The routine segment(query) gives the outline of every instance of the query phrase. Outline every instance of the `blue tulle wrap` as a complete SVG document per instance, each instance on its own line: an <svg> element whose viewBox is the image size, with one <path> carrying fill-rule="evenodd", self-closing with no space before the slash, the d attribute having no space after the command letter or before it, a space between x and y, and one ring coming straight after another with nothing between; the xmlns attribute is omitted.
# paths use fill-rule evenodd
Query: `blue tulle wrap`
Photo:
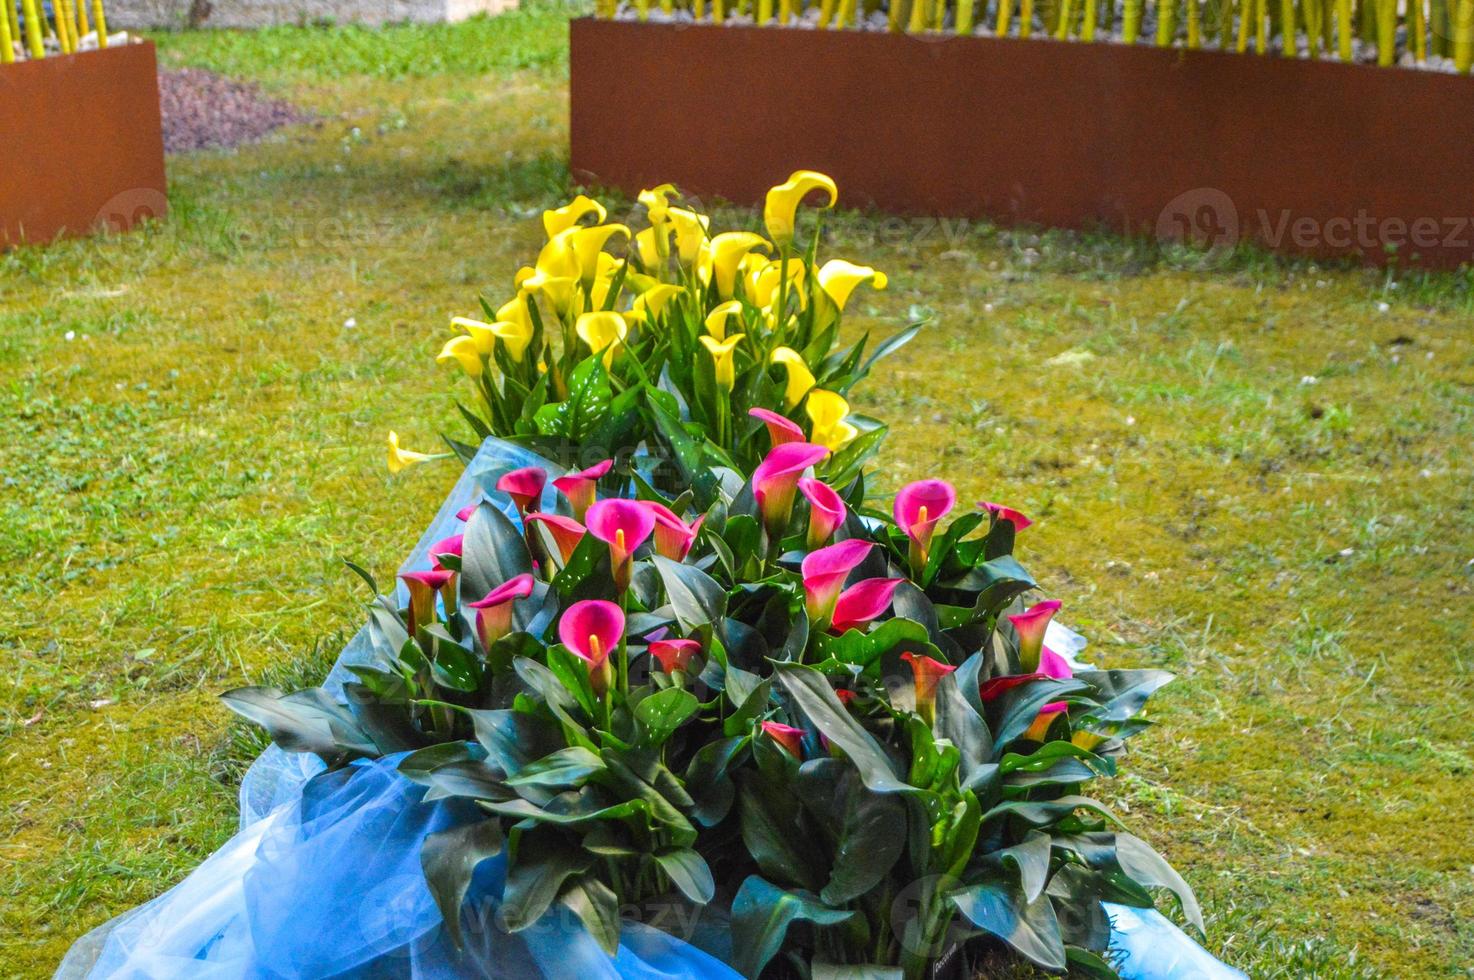
<svg viewBox="0 0 1474 980"><path fill-rule="evenodd" d="M117 980L399 980L574 978L581 980L726 980L739 976L722 961L731 944L718 922L690 932L693 943L639 922L625 922L619 954L610 958L572 917L551 913L529 929L510 934L497 926L496 909L504 882L505 862L500 857L483 862L471 887L462 924L466 942L459 951L452 945L420 869L420 848L425 836L476 818L474 807L461 800L423 801L424 790L396 773L397 756L359 763L329 774L316 756L286 753L272 745L252 766L241 786L241 830L178 886L78 939L57 971L57 977ZM1158 912L1107 904L1112 923L1112 956L1125 980L1238 980L1243 974L1222 964ZM501 473L535 464L557 473L557 466L499 439L486 441L403 567L408 570L428 567L428 547L457 532L456 510L485 496L515 517L511 503L492 490ZM344 649L325 686L336 694L350 675L344 666L369 657L366 635L360 632Z"/></svg>

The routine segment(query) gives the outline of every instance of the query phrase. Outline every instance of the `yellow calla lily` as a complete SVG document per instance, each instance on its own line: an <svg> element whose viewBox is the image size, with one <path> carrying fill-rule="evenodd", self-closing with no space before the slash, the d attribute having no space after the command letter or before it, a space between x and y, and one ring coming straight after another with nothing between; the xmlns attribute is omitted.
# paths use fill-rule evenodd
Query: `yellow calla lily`
<svg viewBox="0 0 1474 980"><path fill-rule="evenodd" d="M658 236L664 235L665 247L665 253L668 253L669 241L669 231L663 227L659 228L652 226L637 233L634 240L636 249L641 263L648 271L657 272L663 267L663 254Z"/></svg>
<svg viewBox="0 0 1474 980"><path fill-rule="evenodd" d="M578 279L582 271L578 253L574 246L573 235L578 229L568 229L555 236L546 243L540 251L534 265L534 272L545 277Z"/></svg>
<svg viewBox="0 0 1474 980"><path fill-rule="evenodd" d="M587 312L579 316L575 325L576 334L596 353L603 352L602 360L606 369L611 368L614 359L621 349L629 328L625 318L619 313L611 311Z"/></svg>
<svg viewBox="0 0 1474 980"><path fill-rule="evenodd" d="M476 341L472 336L462 335L450 338L435 359L440 363L458 362L466 374L474 378L480 376L484 368L482 358Z"/></svg>
<svg viewBox="0 0 1474 980"><path fill-rule="evenodd" d="M578 296L576 288L579 282L578 277L552 276L533 270L522 270L528 273L525 277L519 273L516 283L519 289L541 296L546 299L553 312L560 317L569 317Z"/></svg>
<svg viewBox="0 0 1474 980"><path fill-rule="evenodd" d="M742 311L742 302L735 300L730 300L715 306L705 319L704 324L710 335L719 341L726 339L726 329L729 318L736 316L740 318Z"/></svg>
<svg viewBox="0 0 1474 980"><path fill-rule="evenodd" d="M488 357L492 354L497 340L501 342L514 362L521 363L532 338L532 330L527 324L514 321L498 321L491 324L465 317L454 317L451 324L465 330L475 343L479 353Z"/></svg>
<svg viewBox="0 0 1474 980"><path fill-rule="evenodd" d="M780 261L772 261L766 263L747 279L748 298L755 306L768 307L775 303L782 274ZM786 264L790 287L790 292L797 292L801 299L803 294L797 288L802 286L805 270L803 260L791 257Z"/></svg>
<svg viewBox="0 0 1474 980"><path fill-rule="evenodd" d="M672 184L666 183L653 188L640 191L637 197L638 202L646 207L649 219L653 225L662 225L666 223L670 196L678 194L677 188Z"/></svg>
<svg viewBox="0 0 1474 980"><path fill-rule="evenodd" d="M609 293L616 274L623 262L606 252L598 252L596 258L596 269L590 289L589 304L592 309L599 310L614 304L608 303Z"/></svg>
<svg viewBox="0 0 1474 980"><path fill-rule="evenodd" d="M390 430L388 437L387 465L391 474L397 474L405 469L437 458L436 456L403 449L399 446L399 440L396 432Z"/></svg>
<svg viewBox="0 0 1474 980"><path fill-rule="evenodd" d="M688 209L672 207L667 210L669 226L673 230L678 258L682 266L691 266L699 256L701 245L707 240L710 221L709 217Z"/></svg>
<svg viewBox="0 0 1474 980"><path fill-rule="evenodd" d="M621 234L627 241L631 235L627 226L620 224L609 224L583 228L574 228L562 233L568 237L581 273L582 279L586 287L592 283L600 268L600 256L604 254L603 250L610 238Z"/></svg>
<svg viewBox="0 0 1474 980"><path fill-rule="evenodd" d="M858 435L858 430L845 419L849 412L849 406L846 400L837 393L815 388L808 393L805 409L812 422L810 441L835 451L844 447Z"/></svg>
<svg viewBox="0 0 1474 980"><path fill-rule="evenodd" d="M710 353L713 359L716 384L727 391L731 391L735 384L734 354L737 343L744 338L744 334L734 334L722 340L706 335L700 336L700 341Z"/></svg>
<svg viewBox="0 0 1474 980"><path fill-rule="evenodd" d="M516 296L496 310L495 316L496 322L509 322L517 324L524 328L530 337L533 331L533 325L526 295L520 291Z"/></svg>
<svg viewBox="0 0 1474 980"><path fill-rule="evenodd" d="M544 211L543 222L548 239L552 239L562 232L578 224L589 214L595 215L597 222L602 223L608 215L605 207L598 202L584 195L579 195L566 205L560 208Z"/></svg>
<svg viewBox="0 0 1474 980"><path fill-rule="evenodd" d="M816 380L799 353L788 347L779 347L774 349L770 357L770 363L785 366L787 374L785 397L786 404L789 409L795 407L816 384Z"/></svg>
<svg viewBox="0 0 1474 980"><path fill-rule="evenodd" d="M683 288L670 284L657 284L647 289L636 296L632 306L632 311L642 315L648 310L651 315L658 317L662 314L666 306L677 296L684 292Z"/></svg>
<svg viewBox="0 0 1474 980"><path fill-rule="evenodd" d="M755 250L770 247L768 242L759 235L751 232L723 232L706 241L701 248L697 263L698 274L702 282L709 284L714 281L721 299L730 299L734 292L739 266L744 257Z"/></svg>
<svg viewBox="0 0 1474 980"><path fill-rule="evenodd" d="M810 192L821 189L829 196L825 208L832 208L837 200L837 186L829 176L813 171L801 170L793 173L787 181L770 189L766 195L764 211L764 220L770 236L775 244L782 246L792 241L794 236L797 207Z"/></svg>
<svg viewBox="0 0 1474 980"><path fill-rule="evenodd" d="M452 328L459 328L471 337L479 354L489 356L494 352L496 338L491 325L482 321L466 317L458 316L451 319Z"/></svg>
<svg viewBox="0 0 1474 980"><path fill-rule="evenodd" d="M885 274L871 267L859 265L840 259L834 259L826 262L818 271L816 277L820 286L830 297L839 309L843 310L852 291L863 282L870 281L874 289L881 290L887 288L888 282Z"/></svg>

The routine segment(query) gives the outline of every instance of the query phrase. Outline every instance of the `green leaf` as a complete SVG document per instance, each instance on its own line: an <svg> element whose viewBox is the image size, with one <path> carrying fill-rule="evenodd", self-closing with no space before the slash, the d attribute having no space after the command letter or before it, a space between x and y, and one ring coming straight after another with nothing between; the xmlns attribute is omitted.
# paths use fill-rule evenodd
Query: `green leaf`
<svg viewBox="0 0 1474 980"><path fill-rule="evenodd" d="M514 859L509 863L503 899L499 912L502 922L509 931L516 932L528 928L538 920L561 892L564 882L571 876L586 871L592 862L590 856L569 845L561 833L525 833L518 843Z"/></svg>
<svg viewBox="0 0 1474 980"><path fill-rule="evenodd" d="M816 887L822 879L820 872L813 865L814 849L804 847L798 821L799 814L796 801L778 789L777 785L750 771L740 774L740 791L737 798L740 832L748 853L763 872L777 879L806 887Z"/></svg>
<svg viewBox="0 0 1474 980"><path fill-rule="evenodd" d="M318 755L330 766L337 766L354 757L376 757L379 751L372 740L363 732L350 712L319 687L287 694L271 687L242 687L223 693L220 697L231 710L267 730L276 744L286 751L307 752Z"/></svg>
<svg viewBox="0 0 1474 980"><path fill-rule="evenodd" d="M571 693L574 699L589 718L596 717L596 697L593 690L587 661L579 657L563 645L559 644L548 648L546 658L548 668L567 691Z"/></svg>
<svg viewBox="0 0 1474 980"><path fill-rule="evenodd" d="M941 678L936 688L935 717L934 731L937 736L949 740L959 751L963 789L974 788L988 782L997 770L991 763L993 743L984 719L965 698L957 681L957 672L953 672Z"/></svg>
<svg viewBox="0 0 1474 980"><path fill-rule="evenodd" d="M1205 931L1201 909L1191 888L1175 869L1146 842L1128 833L1117 833L1116 838L1116 857L1121 869L1136 882L1147 887L1163 887L1171 890L1178 899L1184 915L1201 933Z"/></svg>
<svg viewBox="0 0 1474 980"><path fill-rule="evenodd" d="M583 746L571 746L552 753L524 766L517 775L506 780L507 785L518 787L539 787L549 789L561 789L578 786L592 774L606 768L599 756Z"/></svg>
<svg viewBox="0 0 1474 980"><path fill-rule="evenodd" d="M1031 830L1023 842L997 852L1000 861L1014 867L1026 902L1033 902L1041 895L1048 880L1052 847L1049 835Z"/></svg>
<svg viewBox="0 0 1474 980"><path fill-rule="evenodd" d="M687 690L668 688L642 699L635 707L634 714L637 721L651 736L649 743L653 745L661 744L701 707L699 700Z"/></svg>
<svg viewBox="0 0 1474 980"><path fill-rule="evenodd" d="M482 501L468 520L464 532L459 590L460 608L463 615L475 612L467 607L469 603L479 601L495 588L518 575L532 572L532 561L521 534L503 512L488 501ZM524 611L518 608L525 603L515 603L514 608L514 621L518 629L525 629Z"/></svg>
<svg viewBox="0 0 1474 980"><path fill-rule="evenodd" d="M618 952L620 933L619 899L609 886L592 874L584 874L570 882L563 890L558 899L559 903L573 913L608 955L613 956Z"/></svg>
<svg viewBox="0 0 1474 980"><path fill-rule="evenodd" d="M678 622L684 632L689 634L698 628L716 622L726 613L727 594L717 582L699 568L656 555L653 559Z"/></svg>
<svg viewBox="0 0 1474 980"><path fill-rule="evenodd" d="M1082 671L1075 674L1075 679L1084 682L1103 703L1079 720L1082 727L1093 725L1102 726L1129 720L1140 711L1149 697L1173 678L1171 672L1155 669L1119 669L1106 671Z"/></svg>
<svg viewBox="0 0 1474 980"><path fill-rule="evenodd" d="M834 693L827 678L816 670L798 664L780 663L774 665L774 672L786 691L806 717L835 745L842 750L856 767L866 786L877 792L899 792L912 788L897 778L891 761L879 743L855 721Z"/></svg>
<svg viewBox="0 0 1474 980"><path fill-rule="evenodd" d="M733 966L746 977L756 978L781 947L791 924L796 921L807 921L819 926L835 925L849 920L854 913L828 908L808 893L796 893L783 890L754 874L744 881L732 903Z"/></svg>
<svg viewBox="0 0 1474 980"><path fill-rule="evenodd" d="M609 416L612 393L609 376L599 356L592 356L579 363L569 375L568 383L569 397L564 401L545 405L536 412L534 420L541 435L566 439L576 444L585 442L590 433Z"/></svg>
<svg viewBox="0 0 1474 980"><path fill-rule="evenodd" d="M714 879L707 863L697 852L688 848L668 848L655 853L655 860L677 888L694 903L701 905L709 903L715 895Z"/></svg>
<svg viewBox="0 0 1474 980"><path fill-rule="evenodd" d="M402 758L397 767L399 773L414 782L424 784L427 776L437 768L455 762L461 762L479 758L484 755L479 746L463 741L453 741L430 746L410 753Z"/></svg>
<svg viewBox="0 0 1474 980"><path fill-rule="evenodd" d="M955 607L938 607L944 628L956 627L995 615L1014 598L1037 585L1032 577L1011 555L994 559L976 566L962 576L941 583L944 587L974 595L973 606L966 614L971 617L961 622L956 621Z"/></svg>
<svg viewBox="0 0 1474 980"><path fill-rule="evenodd" d="M995 753L999 753L1028 729L1045 705L1088 690L1084 683L1076 679L1035 678L1009 689L994 701L989 715L998 719L995 725Z"/></svg>
<svg viewBox="0 0 1474 980"><path fill-rule="evenodd" d="M1067 962L1056 916L1050 898L1041 895L1032 902L1027 901L1019 886L1009 882L987 881L955 891L949 897L962 915L974 925L1000 938L1029 959L1046 969L1063 970Z"/></svg>
<svg viewBox="0 0 1474 980"><path fill-rule="evenodd" d="M833 802L843 808L841 828L835 848L832 870L828 881L820 893L821 900L830 906L838 906L864 895L884 879L901 855L905 839L906 810L899 797L871 792L862 787L849 769L847 778L841 778L842 798Z"/></svg>
<svg viewBox="0 0 1474 980"><path fill-rule="evenodd" d="M880 664L885 654L902 647L907 651L945 661L939 650L931 644L929 631L920 623L905 618L893 618L885 621L868 633L857 630L849 630L837 637L825 634L815 634L815 646L821 657L831 657L841 663L851 664L868 669Z"/></svg>
<svg viewBox="0 0 1474 980"><path fill-rule="evenodd" d="M478 743L485 749L491 761L509 775L515 776L529 763L550 753L560 746L560 740L551 723L527 713L508 709L469 711Z"/></svg>
<svg viewBox="0 0 1474 980"><path fill-rule="evenodd" d="M461 909L476 868L483 861L502 852L504 843L498 819L487 818L427 836L421 846L420 859L427 886L439 909L456 949L462 947Z"/></svg>

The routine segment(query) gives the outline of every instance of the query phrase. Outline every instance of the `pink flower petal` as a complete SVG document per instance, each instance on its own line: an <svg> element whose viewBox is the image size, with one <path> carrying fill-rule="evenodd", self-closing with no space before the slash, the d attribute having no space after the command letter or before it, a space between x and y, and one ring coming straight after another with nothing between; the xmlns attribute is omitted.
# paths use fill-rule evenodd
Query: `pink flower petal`
<svg viewBox="0 0 1474 980"><path fill-rule="evenodd" d="M801 761L803 757L802 740L805 733L803 729L771 721L765 721L760 724L761 730L776 742L795 759Z"/></svg>
<svg viewBox="0 0 1474 980"><path fill-rule="evenodd" d="M837 634L852 628L861 628L884 613L890 606L896 588L905 580L900 578L890 579L874 578L863 580L840 593L835 605L830 629Z"/></svg>
<svg viewBox="0 0 1474 980"><path fill-rule="evenodd" d="M661 639L649 643L649 653L659 661L665 673L672 673L678 670L686 670L693 656L702 649L700 643L692 639Z"/></svg>
<svg viewBox="0 0 1474 980"><path fill-rule="evenodd" d="M770 439L770 446L774 447L787 443L805 441L805 434L800 426L781 414L762 408L751 408L747 414L765 423Z"/></svg>
<svg viewBox="0 0 1474 980"><path fill-rule="evenodd" d="M573 519L560 515L541 513L527 515L527 521L541 523L548 528L558 548L561 560L566 563L586 533L586 528Z"/></svg>
<svg viewBox="0 0 1474 980"><path fill-rule="evenodd" d="M558 631L561 642L577 655L588 662L591 669L601 666L623 638L626 617L617 604L604 600L584 600L573 604L565 611L559 623Z"/></svg>
<svg viewBox="0 0 1474 980"><path fill-rule="evenodd" d="M497 482L496 489L509 495L514 501L520 511L536 510L539 505L547 479L546 471L534 466L521 468L504 474Z"/></svg>
<svg viewBox="0 0 1474 980"><path fill-rule="evenodd" d="M951 485L945 481L934 479L912 482L897 493L893 506L893 515L896 522L909 537L924 547L928 545L936 523L954 508L956 497L955 492Z"/></svg>
<svg viewBox="0 0 1474 980"><path fill-rule="evenodd" d="M805 470L823 460L830 452L825 447L804 442L788 442L773 447L763 461L754 470L752 480L755 496L765 523L771 534L785 526L791 514L798 480Z"/></svg>
<svg viewBox="0 0 1474 980"><path fill-rule="evenodd" d="M458 557L462 555L464 535L454 535L438 542L431 546L428 553L435 569L441 569L440 556L447 555Z"/></svg>
<svg viewBox="0 0 1474 980"><path fill-rule="evenodd" d="M1032 525L1032 521L1019 511L1004 505L986 501L982 501L977 505L982 509L988 512L997 520L1006 520L1013 523L1015 532L1019 532Z"/></svg>
<svg viewBox="0 0 1474 980"><path fill-rule="evenodd" d="M522 573L496 587L480 600L466 604L468 608L480 609L489 608L529 597L534 591L534 577L527 573Z"/></svg>
<svg viewBox="0 0 1474 980"><path fill-rule="evenodd" d="M801 478L798 487L810 505L809 544L814 547L829 539L838 528L843 525L847 515L847 507L842 499L830 486L812 478Z"/></svg>
<svg viewBox="0 0 1474 980"><path fill-rule="evenodd" d="M863 562L873 547L873 543L859 539L847 539L832 545L809 553L802 561L801 573L806 595L806 604L811 621L822 621L831 615L845 581L851 572Z"/></svg>

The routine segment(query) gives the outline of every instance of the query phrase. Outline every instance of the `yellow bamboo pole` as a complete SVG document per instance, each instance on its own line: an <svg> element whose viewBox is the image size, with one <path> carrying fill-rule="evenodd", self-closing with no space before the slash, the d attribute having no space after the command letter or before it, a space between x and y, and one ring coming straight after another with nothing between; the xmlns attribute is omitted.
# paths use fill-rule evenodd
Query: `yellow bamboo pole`
<svg viewBox="0 0 1474 980"><path fill-rule="evenodd" d="M1123 39L1125 44L1136 44L1139 38L1142 13L1142 8L1144 0L1124 0L1123 19Z"/></svg>
<svg viewBox="0 0 1474 980"><path fill-rule="evenodd" d="M1073 11L1072 0L1061 0L1054 36L1059 40L1068 40L1073 17Z"/></svg>
<svg viewBox="0 0 1474 980"><path fill-rule="evenodd" d="M9 17L0 16L0 63L6 64L13 63L15 59L14 46L14 38ZM11 0L5 0L8 4Z"/></svg>
<svg viewBox="0 0 1474 980"><path fill-rule="evenodd" d="M1012 8L1012 0L998 0L995 30L995 34L1000 37L1008 35Z"/></svg>
<svg viewBox="0 0 1474 980"><path fill-rule="evenodd" d="M91 29L88 19L86 0L76 0L75 4L76 10L76 16L77 34L79 41L89 33Z"/></svg>
<svg viewBox="0 0 1474 980"><path fill-rule="evenodd" d="M956 34L961 35L969 35L973 33L974 21L974 0L958 0L956 24Z"/></svg>
<svg viewBox="0 0 1474 980"><path fill-rule="evenodd" d="M1282 51L1282 55L1287 58L1295 58L1297 54L1296 33L1296 19L1295 0L1281 0L1281 15L1280 20Z"/></svg>
<svg viewBox="0 0 1474 980"><path fill-rule="evenodd" d="M838 21L837 26L843 28L853 27L855 23L855 0L839 0L839 4Z"/></svg>
<svg viewBox="0 0 1474 980"><path fill-rule="evenodd" d="M1198 0L1185 0L1187 12L1187 34L1186 43L1188 48L1195 50L1201 48L1202 39L1201 22L1201 17Z"/></svg>
<svg viewBox="0 0 1474 980"><path fill-rule="evenodd" d="M53 0L53 24L60 48L62 53L70 53L75 50L75 45L72 35L72 17L68 6L64 0Z"/></svg>
<svg viewBox="0 0 1474 980"><path fill-rule="evenodd" d="M1453 17L1454 23L1453 55L1456 69L1460 74L1468 74L1474 65L1474 0L1456 0Z"/></svg>
<svg viewBox="0 0 1474 980"><path fill-rule="evenodd" d="M39 59L44 57L44 46L38 0L22 0L25 18L25 31L28 50L32 59Z"/></svg>
<svg viewBox="0 0 1474 980"><path fill-rule="evenodd" d="M1095 41L1097 22L1097 6L1098 0L1084 0L1081 34L1082 39L1087 42Z"/></svg>
<svg viewBox="0 0 1474 980"><path fill-rule="evenodd" d="M1268 41L1268 33L1267 0L1253 0L1255 15L1256 45L1256 53L1263 55L1267 53Z"/></svg>
<svg viewBox="0 0 1474 980"><path fill-rule="evenodd" d="M1176 27L1175 19L1176 11L1176 0L1158 0L1158 16L1155 42L1157 47L1164 47L1171 46L1175 37Z"/></svg>
<svg viewBox="0 0 1474 980"><path fill-rule="evenodd" d="M13 43L22 39L22 34L15 3L11 0L6 0L5 5L5 11L8 29Z"/></svg>
<svg viewBox="0 0 1474 980"><path fill-rule="evenodd" d="M1411 42L1410 47L1417 63L1424 63L1426 59L1426 28L1423 4L1423 0L1408 0L1407 21L1407 28Z"/></svg>
<svg viewBox="0 0 1474 980"><path fill-rule="evenodd" d="M1031 37L1033 28L1033 16L1034 0L1020 0L1019 23L1019 36L1023 38Z"/></svg>

